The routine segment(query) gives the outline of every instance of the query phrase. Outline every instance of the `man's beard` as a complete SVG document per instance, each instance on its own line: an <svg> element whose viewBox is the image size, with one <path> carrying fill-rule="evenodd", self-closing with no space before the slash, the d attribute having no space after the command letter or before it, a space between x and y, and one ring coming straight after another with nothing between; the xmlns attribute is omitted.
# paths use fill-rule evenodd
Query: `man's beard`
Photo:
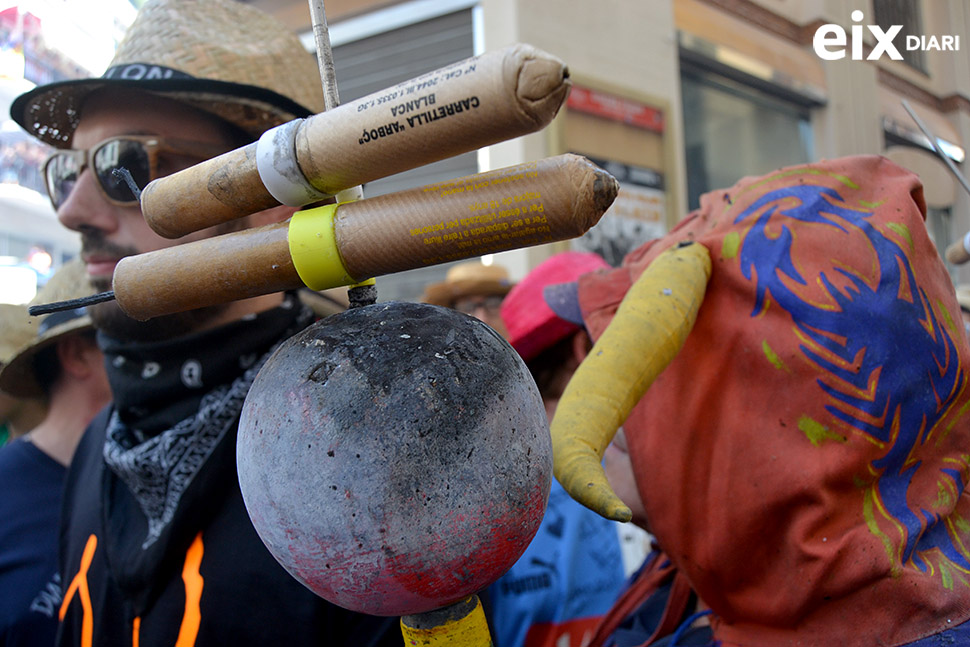
<svg viewBox="0 0 970 647"><path fill-rule="evenodd" d="M126 315L115 300L91 306L87 308L96 329L117 340L145 342L158 341L175 338L196 331L225 311L228 306L224 304L156 317L146 321L138 321ZM140 253L136 248L116 245L106 240L98 230L81 233L82 253L97 253L120 259ZM105 277L90 278L91 284L98 293L112 290L112 279Z"/></svg>

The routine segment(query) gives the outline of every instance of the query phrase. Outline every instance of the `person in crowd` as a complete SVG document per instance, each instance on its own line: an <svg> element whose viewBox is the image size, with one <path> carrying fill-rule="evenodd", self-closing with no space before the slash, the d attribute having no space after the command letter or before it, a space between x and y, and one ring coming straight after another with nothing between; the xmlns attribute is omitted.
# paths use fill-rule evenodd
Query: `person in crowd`
<svg viewBox="0 0 970 647"><path fill-rule="evenodd" d="M235 467L235 442L242 403L259 368L278 345L311 323L314 314L292 293L276 293L140 322L127 317L114 301L89 308L105 358L113 402L94 419L79 444L66 480L60 552L63 590L57 644L102 646L322 644L399 647L402 639L398 619L367 616L338 607L316 596L293 578L274 560L255 532L240 493ZM142 6L103 77L42 85L16 98L10 114L26 130L57 149L44 167L47 187L61 224L80 233L87 273L98 292L110 287L114 267L121 258L211 236L217 232L284 221L295 209L280 206L174 241L155 234L143 218L135 192L112 171L125 168L138 189L155 179L254 141L267 129L324 110L317 66L298 38L276 20L249 5L229 0L150 0Z"/></svg>
<svg viewBox="0 0 970 647"><path fill-rule="evenodd" d="M21 398L0 390L0 447L26 433L40 422L46 416L46 402L39 398ZM36 321L28 316L24 307L13 304L0 304L0 369L25 345L33 339L36 333Z"/></svg>
<svg viewBox="0 0 970 647"><path fill-rule="evenodd" d="M46 412L46 404L43 400L34 398L19 398L7 393L0 391L0 447L26 433L42 420Z"/></svg>
<svg viewBox="0 0 970 647"><path fill-rule="evenodd" d="M7 487L0 500L0 644L50 646L55 639L61 593L57 554L61 495L68 466L87 424L111 399L102 354L97 345L91 320L84 307L43 316L34 335L0 371L0 388L17 398L43 399L48 405L46 417L27 433L0 449L0 479ZM43 303L79 298L91 294L83 263L77 260L64 265L47 283L32 302ZM27 306L21 306L21 317L28 318Z"/></svg>
<svg viewBox="0 0 970 647"><path fill-rule="evenodd" d="M553 480L546 511L535 538L512 568L487 590L497 647L555 647L561 645L580 646L586 643L603 614L609 609L624 584L626 573L617 523L603 518L572 500L557 482ZM558 401L567 382L593 344L576 315L561 316L549 305L558 301L555 290L560 284L575 281L581 274L609 267L597 254L581 252L562 252L551 257L536 267L506 295L499 311L509 334L509 342L525 361L537 385L550 420L554 414Z"/></svg>
<svg viewBox="0 0 970 647"><path fill-rule="evenodd" d="M631 252L618 269L579 277L576 308L599 347L595 362L581 364L559 405L553 431L567 443L558 456L586 445L605 446L614 424L583 403L593 401L623 421L627 471L636 487L619 498L644 520L663 552L647 567L648 575L617 601L606 623L589 645L645 645L768 646L781 644L916 647L970 644L970 495L967 491L970 432L970 354L953 285L926 227L923 188L917 176L879 156L855 156L784 168L701 196L700 207L668 234ZM572 494L580 499L596 489L598 461L588 455L559 470ZM589 504L613 515L615 499L605 496ZM640 614L654 600L656 614Z"/></svg>
<svg viewBox="0 0 970 647"><path fill-rule="evenodd" d="M452 308L477 318L491 327L504 337L508 339L508 332L500 314L501 301L514 285L506 268L499 265L486 265L479 260L457 263L448 270L444 281L428 285L421 298L421 302Z"/></svg>

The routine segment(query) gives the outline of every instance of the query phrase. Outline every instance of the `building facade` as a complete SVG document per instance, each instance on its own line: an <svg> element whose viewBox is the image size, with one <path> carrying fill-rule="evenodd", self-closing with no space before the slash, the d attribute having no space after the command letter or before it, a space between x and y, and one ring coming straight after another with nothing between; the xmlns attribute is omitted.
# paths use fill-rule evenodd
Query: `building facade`
<svg viewBox="0 0 970 647"><path fill-rule="evenodd" d="M524 41L560 57L568 64L574 88L566 105L546 130L365 187L367 195L568 152L583 153L615 174L624 188L612 211L582 240L501 254L496 257L518 277L554 251L569 246L598 250L613 264L631 247L668 230L697 205L701 193L731 185L741 177L809 161L854 154L883 154L921 174L930 211L927 227L941 251L970 230L970 198L951 170L970 178L966 152L970 137L970 2L942 0L710 0L406 0L395 3L373 0L327 0L326 7L341 99L345 102L471 55ZM274 13L313 44L307 3L252 0L254 4ZM394 298L414 297L419 283L442 276L446 268L432 268L388 279ZM951 267L955 282L970 280L970 266ZM938 141L932 144L909 109Z"/></svg>
<svg viewBox="0 0 970 647"><path fill-rule="evenodd" d="M94 14L82 3L66 3L53 0L38 0L30 3L14 3L0 10L0 303L22 303L28 301L63 263L77 255L80 245L79 235L60 225L46 195L42 173L43 164L51 149L29 135L9 117L10 105L16 97L38 85L99 74L108 61L135 12L135 7L126 0L104 2Z"/></svg>
<svg viewBox="0 0 970 647"><path fill-rule="evenodd" d="M851 154L883 154L921 174L929 207L928 230L941 251L970 230L970 197L953 173L970 178L966 152L970 139L970 4L964 0L479 0L325 0L340 98L345 103L461 59L523 41L564 59L569 67L574 90L553 123L542 131L367 184L366 197L568 152L584 154L612 172L621 182L621 195L600 224L580 240L496 255L517 279L553 252L570 247L598 251L614 265L633 247L670 229L694 207L704 192L730 186L743 176L761 174L783 166ZM274 14L297 33L312 51L314 45L307 0L241 0ZM448 268L440 265L382 278L381 298L415 299L428 282L441 280ZM955 282L970 282L970 264L950 267Z"/></svg>

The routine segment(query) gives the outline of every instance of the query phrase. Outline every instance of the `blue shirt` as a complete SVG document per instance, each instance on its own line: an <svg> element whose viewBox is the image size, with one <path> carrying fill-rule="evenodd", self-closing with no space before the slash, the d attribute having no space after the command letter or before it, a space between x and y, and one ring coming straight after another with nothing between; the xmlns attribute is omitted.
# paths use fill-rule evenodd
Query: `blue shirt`
<svg viewBox="0 0 970 647"><path fill-rule="evenodd" d="M61 587L58 572L58 543L60 508L66 468L22 437L0 448L0 483L4 484L0 498L0 643L9 647L13 645L53 645L58 621L57 617L61 596Z"/></svg>
<svg viewBox="0 0 970 647"><path fill-rule="evenodd" d="M495 647L534 647L550 645L581 645L615 600L626 582L616 522L605 519L576 502L553 480L547 508L536 536L520 558L507 573L489 587Z"/></svg>

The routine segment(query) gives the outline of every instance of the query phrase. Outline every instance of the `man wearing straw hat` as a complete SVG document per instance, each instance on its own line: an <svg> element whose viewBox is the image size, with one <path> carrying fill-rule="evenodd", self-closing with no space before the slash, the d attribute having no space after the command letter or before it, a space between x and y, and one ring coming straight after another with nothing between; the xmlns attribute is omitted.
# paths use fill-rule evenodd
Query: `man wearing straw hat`
<svg viewBox="0 0 970 647"><path fill-rule="evenodd" d="M111 302L91 308L114 400L91 424L79 446L67 479L61 549L64 594L58 645L264 645L268 644L401 645L397 619L368 617L341 609L319 598L296 581L273 558L256 535L240 494L235 468L235 441L242 402L260 366L279 344L310 323L313 315L294 295L279 293L143 322L131 320ZM47 187L62 224L82 234L82 257L95 288L108 289L115 265L121 257L179 244L156 235L143 219L136 196L112 171L124 167L140 189L148 182L250 142L267 129L324 109L317 64L292 33L260 11L229 0L151 0L143 6L102 78L57 83L37 88L15 99L11 116L32 134L58 149L45 168ZM287 219L294 209L281 207L252 215L235 226L254 226ZM180 239L186 241L222 233L208 230Z"/></svg>
<svg viewBox="0 0 970 647"><path fill-rule="evenodd" d="M46 403L41 399L16 397L0 390L0 447L29 431L46 416ZM20 348L31 341L36 334L36 321L27 315L23 305L0 304L0 370L18 352Z"/></svg>
<svg viewBox="0 0 970 647"><path fill-rule="evenodd" d="M421 302L452 308L479 319L508 339L508 332L500 314L500 307L505 296L512 288L514 284L509 277L508 271L500 265L486 265L479 260L457 263L448 270L444 281L427 285L421 297Z"/></svg>
<svg viewBox="0 0 970 647"><path fill-rule="evenodd" d="M47 416L28 433L0 449L0 481L6 485L0 501L0 643L7 645L50 645L55 637L60 587L57 559L57 544L61 494L68 465L87 424L111 398L102 355L96 344L91 320L83 308L46 315L35 327L35 335L27 341L0 371L0 388L15 397L43 399L48 403ZM64 266L46 284L33 303L44 303L86 296L92 292L80 260ZM28 320L27 308L20 305L21 317Z"/></svg>
<svg viewBox="0 0 970 647"><path fill-rule="evenodd" d="M544 518L532 542L511 569L489 588L497 646L549 647L564 644L586 644L597 624L623 589L625 575L618 523L603 518L572 500L556 480L552 485ZM580 312L566 312L557 293L582 274L610 268L598 254L569 251L555 254L535 267L507 293L499 311L509 333L508 341L526 363L542 397L548 417L551 421L566 383L593 343L583 327ZM642 556L633 552L631 559L638 562Z"/></svg>

